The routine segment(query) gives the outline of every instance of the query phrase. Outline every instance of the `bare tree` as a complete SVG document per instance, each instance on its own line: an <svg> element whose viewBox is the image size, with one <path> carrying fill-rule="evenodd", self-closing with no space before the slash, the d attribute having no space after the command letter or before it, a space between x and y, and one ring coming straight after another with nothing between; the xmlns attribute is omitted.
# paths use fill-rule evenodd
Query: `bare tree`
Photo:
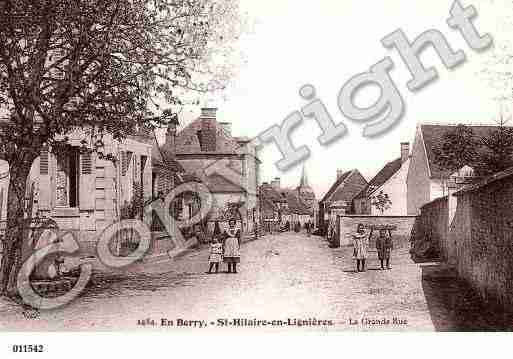
<svg viewBox="0 0 513 359"><path fill-rule="evenodd" d="M0 294L15 294L14 278L20 265L24 220L29 215L24 207L27 179L33 162L45 147L53 152L65 147L71 130L77 127L88 129L84 144L101 149L103 136L109 134L119 140L139 129L162 125L174 117L174 106L183 104L183 90L210 91L224 88L230 76L223 64L222 56L229 53L238 35L238 5L234 0L6 0L0 3L0 158L9 163L10 177L8 199L7 229L3 244L3 252L0 275ZM212 66L214 58L218 64Z"/></svg>

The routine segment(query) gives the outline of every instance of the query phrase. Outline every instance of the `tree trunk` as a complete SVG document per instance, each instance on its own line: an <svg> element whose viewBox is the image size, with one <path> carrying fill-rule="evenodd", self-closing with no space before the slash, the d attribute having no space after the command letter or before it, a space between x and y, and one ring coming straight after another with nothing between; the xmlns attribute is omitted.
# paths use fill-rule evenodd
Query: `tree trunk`
<svg viewBox="0 0 513 359"><path fill-rule="evenodd" d="M28 231L28 225L25 204L26 187L31 165L27 161L20 164L13 163L9 169L10 175L7 208L7 219L6 232L3 241L3 251L0 270L0 295L5 295L14 296L17 292L17 288L16 281L18 272L22 265L22 253L23 243L25 235Z"/></svg>

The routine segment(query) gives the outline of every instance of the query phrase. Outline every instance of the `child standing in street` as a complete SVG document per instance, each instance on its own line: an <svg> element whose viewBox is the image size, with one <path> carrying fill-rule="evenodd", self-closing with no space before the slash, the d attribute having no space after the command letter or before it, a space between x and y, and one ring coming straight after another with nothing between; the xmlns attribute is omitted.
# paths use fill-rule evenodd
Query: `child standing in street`
<svg viewBox="0 0 513 359"><path fill-rule="evenodd" d="M219 241L217 236L214 236L210 245L210 250L209 261L210 265L209 269L208 274L211 274L214 267L215 265L215 273L218 273L219 269L219 264L222 260L222 256L223 250L222 244Z"/></svg>
<svg viewBox="0 0 513 359"><path fill-rule="evenodd" d="M388 230L388 237L387 232L384 228L379 231L379 236L376 241L376 247L378 255L378 259L380 260L382 270L385 269L384 262L386 262L386 268L391 270L390 263L390 258L393 247L392 235L390 230Z"/></svg>

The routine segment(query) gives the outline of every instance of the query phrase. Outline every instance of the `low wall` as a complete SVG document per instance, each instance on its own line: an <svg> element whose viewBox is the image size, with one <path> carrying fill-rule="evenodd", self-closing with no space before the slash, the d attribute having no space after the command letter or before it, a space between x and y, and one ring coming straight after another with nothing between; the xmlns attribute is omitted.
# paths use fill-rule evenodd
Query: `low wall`
<svg viewBox="0 0 513 359"><path fill-rule="evenodd" d="M338 216L337 236L338 244L342 246L353 244L352 243L351 235L355 233L358 224L363 224L364 226L377 225L392 225L398 228L392 232L394 238L396 238L401 241L409 239L412 228L416 218L416 216L377 216L347 215L347 216Z"/></svg>

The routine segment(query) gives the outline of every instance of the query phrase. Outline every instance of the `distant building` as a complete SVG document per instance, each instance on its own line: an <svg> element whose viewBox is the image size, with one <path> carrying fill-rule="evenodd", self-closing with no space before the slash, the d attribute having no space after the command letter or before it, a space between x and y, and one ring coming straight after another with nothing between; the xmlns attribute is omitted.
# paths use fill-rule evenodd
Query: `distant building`
<svg viewBox="0 0 513 359"><path fill-rule="evenodd" d="M288 202L282 195L280 191L275 189L273 185L266 182L260 186L259 193L259 203L261 219L261 223L264 229L269 232L278 230L282 219L282 214L288 206Z"/></svg>
<svg viewBox="0 0 513 359"><path fill-rule="evenodd" d="M376 216L403 216L407 215L407 178L410 162L409 150L410 148L409 143L405 142L401 144L401 157L385 165L368 184L354 200L354 205L355 213ZM382 208L383 210L372 204L379 198L388 198L387 205Z"/></svg>
<svg viewBox="0 0 513 359"><path fill-rule="evenodd" d="M240 213L242 217L243 231L248 232L253 230L253 223L259 220L259 213L257 196L258 192L259 160L254 146L250 145L250 139L241 137L234 137L231 132L231 123L217 121L217 108L203 108L200 117L188 125L174 136L172 132L166 136L166 141L161 149L163 153L174 154L173 158L182 166L186 173L197 177L209 188L214 198L214 207L211 213L209 226L213 228L214 221L218 220L223 221L227 220L227 209L236 206L240 206ZM220 160L228 160L228 167L236 173L238 178L234 179L215 172L209 175L205 172L211 165Z"/></svg>
<svg viewBox="0 0 513 359"><path fill-rule="evenodd" d="M297 189L285 188L281 187L281 179L277 177L270 183L265 183L260 187L260 191L262 198L265 202L272 202L278 217L280 225L282 225L288 222L292 225L299 222L302 226L306 223L312 221L313 217L313 212L308 207L308 206L299 195Z"/></svg>
<svg viewBox="0 0 513 359"><path fill-rule="evenodd" d="M296 189L297 193L299 197L306 206L310 213L312 223L316 224L318 220L318 203L314 192L309 183L305 167L303 165L302 173L299 186Z"/></svg>
<svg viewBox="0 0 513 359"><path fill-rule="evenodd" d="M423 205L448 194L447 181L452 174L443 170L436 164L433 149L437 147L444 136L455 128L455 125L442 125L420 124L417 128L412 150L411 159L407 179L407 211L408 215L417 215ZM479 126L469 125L476 136L485 137L497 126ZM472 168L467 165L455 172L473 172ZM467 173L466 176L470 176L474 173Z"/></svg>
<svg viewBox="0 0 513 359"><path fill-rule="evenodd" d="M349 214L354 214L355 212L353 201L358 194L367 186L367 182L365 179L357 169L353 169L353 170L345 172L341 170L337 170L337 178L335 182L319 202L319 227L323 228L333 216Z"/></svg>

